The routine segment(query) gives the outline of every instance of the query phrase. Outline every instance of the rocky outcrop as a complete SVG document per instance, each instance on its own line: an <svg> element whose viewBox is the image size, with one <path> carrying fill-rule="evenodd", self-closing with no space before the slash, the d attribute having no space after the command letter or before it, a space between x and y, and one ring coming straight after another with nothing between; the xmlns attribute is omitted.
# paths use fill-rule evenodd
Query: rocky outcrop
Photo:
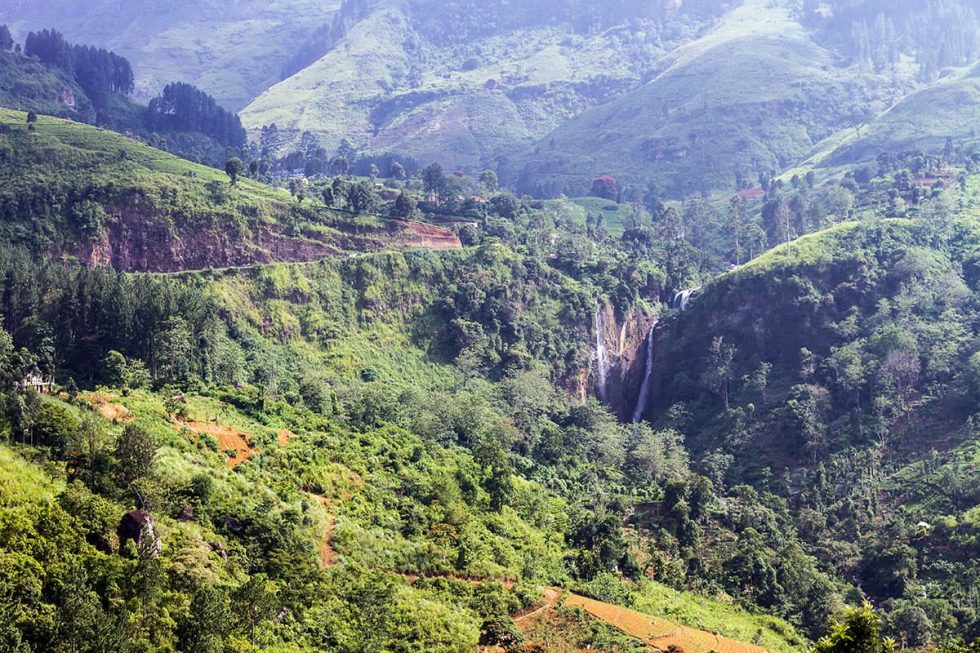
<svg viewBox="0 0 980 653"><path fill-rule="evenodd" d="M604 403L623 420L631 420L646 373L646 355L648 334L656 319L636 311L623 317L618 317L614 306L602 303L594 321L592 370L590 375L592 394L603 399ZM600 345L604 350L604 390L599 393L598 352Z"/></svg>
<svg viewBox="0 0 980 653"><path fill-rule="evenodd" d="M207 224L178 227L149 208L132 206L113 211L101 238L67 243L58 254L77 257L83 264L94 267L109 267L126 272L173 272L234 267L276 262L309 262L340 255L389 249L404 250L423 248L440 249L457 249L462 246L456 234L440 227L412 221L393 220L381 228L348 232L338 231L327 237L317 233L287 233L283 227L273 224L260 224L249 231L218 224Z"/></svg>

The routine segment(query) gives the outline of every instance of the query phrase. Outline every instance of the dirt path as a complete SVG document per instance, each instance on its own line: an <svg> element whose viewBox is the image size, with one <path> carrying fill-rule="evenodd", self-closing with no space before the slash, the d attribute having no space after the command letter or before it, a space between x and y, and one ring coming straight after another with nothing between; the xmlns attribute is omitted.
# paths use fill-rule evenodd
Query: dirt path
<svg viewBox="0 0 980 653"><path fill-rule="evenodd" d="M252 437L249 433L241 431L234 427L210 422L201 422L185 420L173 417L173 424L178 428L185 428L199 438L203 434L211 436L217 440L220 451L225 454L227 467L231 469L245 462L255 455L262 452L252 448L251 441ZM227 454L233 451L233 455Z"/></svg>
<svg viewBox="0 0 980 653"><path fill-rule="evenodd" d="M336 525L336 519L332 511L332 506L330 500L325 497L310 493L309 496L318 502L324 509L327 514L325 531L321 539L318 555L321 568L326 569L336 564L338 559L337 553L332 546L332 538Z"/></svg>
<svg viewBox="0 0 980 653"><path fill-rule="evenodd" d="M645 642L650 646L658 650L665 651L671 646L677 646L686 653L707 653L712 650L718 653L771 653L766 649L756 645L737 641L654 617L647 614L580 596L571 593L563 605L580 607L593 616L632 636Z"/></svg>
<svg viewBox="0 0 980 653"><path fill-rule="evenodd" d="M561 597L563 592L556 588L545 588L542 602L536 606L532 606L531 610L525 613L516 615L513 620L518 627L546 611L553 608Z"/></svg>

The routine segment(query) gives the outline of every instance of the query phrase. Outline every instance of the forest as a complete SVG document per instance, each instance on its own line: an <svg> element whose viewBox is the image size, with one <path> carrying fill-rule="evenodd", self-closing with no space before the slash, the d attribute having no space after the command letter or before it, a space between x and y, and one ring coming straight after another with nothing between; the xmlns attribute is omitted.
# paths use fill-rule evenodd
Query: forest
<svg viewBox="0 0 980 653"><path fill-rule="evenodd" d="M531 3L341 0L331 8L296 0L226 5L218 22L211 6L174 0L134 5L146 43L102 35L109 47L83 45L87 22L68 0L39 0L66 31L39 28L23 6L0 7L0 132L0 653L650 653L980 653L980 142L971 131L978 56L976 10L966 1L784 0ZM212 47L239 47L270 79L244 122L226 101L231 73L204 66ZM149 79L145 47L184 73ZM307 34L284 43L249 41L259 23L267 34Z"/></svg>

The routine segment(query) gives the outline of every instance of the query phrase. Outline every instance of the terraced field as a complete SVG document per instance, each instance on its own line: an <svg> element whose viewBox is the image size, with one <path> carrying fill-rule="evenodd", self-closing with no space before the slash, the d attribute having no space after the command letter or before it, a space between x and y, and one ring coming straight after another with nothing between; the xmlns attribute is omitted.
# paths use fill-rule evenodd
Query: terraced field
<svg viewBox="0 0 980 653"><path fill-rule="evenodd" d="M687 653L707 653L712 650L721 653L770 653L767 649L751 644L728 639L708 632L684 626L637 611L606 603L574 594L570 594L565 602L565 606L580 607L593 616L619 629L628 634L644 641L653 648L664 651L674 645Z"/></svg>

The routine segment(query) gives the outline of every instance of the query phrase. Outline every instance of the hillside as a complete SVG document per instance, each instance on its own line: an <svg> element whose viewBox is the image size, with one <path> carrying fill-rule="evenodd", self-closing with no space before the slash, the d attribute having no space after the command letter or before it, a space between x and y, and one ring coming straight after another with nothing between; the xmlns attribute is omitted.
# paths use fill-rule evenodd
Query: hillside
<svg viewBox="0 0 980 653"><path fill-rule="evenodd" d="M657 327L649 417L669 425L682 406L687 418L682 429L698 468L724 483L761 483L786 495L801 533L843 575L855 577L864 591L893 610L910 610L909 587L924 587L934 605L955 605L978 581L974 554L978 536L975 509L978 499L975 417L977 358L974 343L977 279L975 258L980 235L972 221L962 220L938 231L935 223L887 220L840 225L779 248L707 285L685 310L674 313ZM971 612L957 616L968 629L977 628ZM928 479L944 477L941 488Z"/></svg>
<svg viewBox="0 0 980 653"><path fill-rule="evenodd" d="M872 121L851 133L847 142L834 150L826 161L827 165L841 165L867 162L882 153L895 153L914 150L936 153L951 147L973 152L977 146L976 125L980 119L980 68L965 73L959 73L905 98Z"/></svg>
<svg viewBox="0 0 980 653"><path fill-rule="evenodd" d="M8 24L19 41L27 32L53 27L63 31L70 41L95 44L115 50L132 61L137 72L136 98L146 102L171 81L191 82L213 95L228 109L236 111L278 80L281 68L293 55L296 47L340 5L339 1L289 0L239 2L176 0L161 2L140 1L120 3L109 0L81 3L70 0L11 0L0 5L0 24Z"/></svg>
<svg viewBox="0 0 980 653"><path fill-rule="evenodd" d="M353 252L409 248L426 243L426 228L407 223L360 220L331 213L313 200L299 206L286 191L243 179L233 188L224 172L189 162L115 133L68 120L41 116L33 131L29 130L25 113L0 109L0 147L5 163L1 171L0 211L5 221L0 237L8 245L21 245L46 256L75 258L87 264L111 266L126 271L168 271L225 267L271 261L311 260ZM437 234L452 246L456 237L436 229Z"/></svg>
<svg viewBox="0 0 980 653"><path fill-rule="evenodd" d="M83 122L93 121L95 117L95 110L83 91L75 81L59 71L49 69L41 64L8 52L0 51L0 107L15 107L25 111L32 111L52 115L66 115Z"/></svg>
<svg viewBox="0 0 980 653"><path fill-rule="evenodd" d="M717 11L716 2L685 3L679 11L666 10L667 2L629 2L606 11L591 3L569 7L562 3L539 2L514 13L501 2L488 3L478 11L467 3L441 3L418 0L406 3L388 2L350 3L350 24L343 37L315 63L262 94L242 112L243 121L254 130L272 123L291 134L294 144L307 131L332 153L344 138L365 155L386 152L425 163L437 159L448 167L478 173L527 147L569 118L590 107L605 103L639 84L651 65L665 52L699 33Z"/></svg>
<svg viewBox="0 0 980 653"><path fill-rule="evenodd" d="M583 194L599 174L612 174L624 185L643 190L650 183L669 197L681 197L704 190L735 187L736 179L753 183L762 174L779 171L803 157L815 143L857 120L864 106L891 92L884 80L839 69L835 54L818 45L786 9L780 10L764 0L750 0L729 13L706 36L677 50L657 63L657 74L650 82L612 102L586 111L556 129L514 162L505 175L531 194Z"/></svg>

